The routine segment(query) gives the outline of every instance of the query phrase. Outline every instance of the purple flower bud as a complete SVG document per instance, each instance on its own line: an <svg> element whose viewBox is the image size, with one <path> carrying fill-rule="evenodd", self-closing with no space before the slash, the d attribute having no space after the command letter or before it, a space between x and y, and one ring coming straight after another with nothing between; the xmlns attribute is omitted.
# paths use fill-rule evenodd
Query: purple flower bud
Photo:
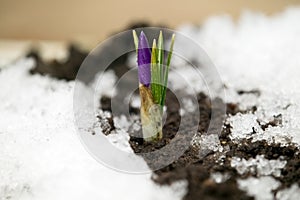
<svg viewBox="0 0 300 200"><path fill-rule="evenodd" d="M139 82L144 85L144 86L149 87L151 82L151 71L150 67L151 63L151 53L148 41L146 36L143 31L142 31L139 38L138 49L138 58L137 56L138 70Z"/></svg>

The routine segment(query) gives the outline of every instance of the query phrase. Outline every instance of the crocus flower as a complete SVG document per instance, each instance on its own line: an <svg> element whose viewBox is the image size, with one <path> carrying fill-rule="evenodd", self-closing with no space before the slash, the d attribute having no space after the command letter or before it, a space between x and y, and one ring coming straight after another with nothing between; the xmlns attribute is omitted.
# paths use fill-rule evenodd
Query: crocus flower
<svg viewBox="0 0 300 200"><path fill-rule="evenodd" d="M164 56L164 51L163 38L162 31L160 32L158 40L158 46L156 46L156 40L154 39L152 48L152 52L151 52L147 38L143 31L140 33L139 39L135 31L133 31L133 36L137 54L138 74L140 84L139 88L141 99L141 106L140 111L143 135L144 141L153 141L162 139L163 135L162 128L162 121L163 107L165 103L166 92L169 68L172 55L173 47L174 43L175 35L172 36L171 44L165 69L163 60Z"/></svg>
<svg viewBox="0 0 300 200"><path fill-rule="evenodd" d="M151 61L151 53L148 41L146 36L143 31L142 31L139 38L138 47L138 58L137 56L138 70L139 82L144 85L144 86L149 87L151 82L151 71L150 67Z"/></svg>

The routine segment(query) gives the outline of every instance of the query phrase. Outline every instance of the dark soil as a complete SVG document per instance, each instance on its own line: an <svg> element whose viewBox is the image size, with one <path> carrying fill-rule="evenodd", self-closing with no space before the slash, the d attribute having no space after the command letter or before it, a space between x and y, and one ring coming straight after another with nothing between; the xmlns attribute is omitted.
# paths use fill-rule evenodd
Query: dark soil
<svg viewBox="0 0 300 200"><path fill-rule="evenodd" d="M252 95L260 96L261 94L262 93L258 90L248 90L250 91L243 90L239 90L236 92L240 95L247 94L254 94Z"/></svg>
<svg viewBox="0 0 300 200"><path fill-rule="evenodd" d="M191 145L191 138L180 137L181 140L185 139L185 142L179 142L179 147L176 146L170 151L177 152L179 148L184 148L188 145L188 149L175 161L169 165L153 172L158 176L153 176L153 180L157 183L163 185L172 183L179 180L188 180L188 192L184 198L185 200L200 199L253 199L247 196L244 192L238 189L235 176L238 174L229 165L220 165L215 163L219 161L213 156L214 152L208 153L204 158L199 155L199 148ZM179 123L186 123L185 127L189 127L189 123L185 122L180 122L180 116L178 112L179 106L176 102L176 98L169 95L168 100L166 103L168 116L163 130L164 134L164 138L158 147L158 143L148 143L135 141L135 138L131 137L130 144L136 153L146 152L150 150L154 150L162 145L167 145L176 134L180 134L175 127L179 127ZM200 121L198 125L198 132L201 134L207 134L209 124L212 110L212 104L209 98L201 92L197 98L198 98ZM232 177L222 183L217 184L210 178L210 174L214 172L230 173ZM150 168L155 162L159 162L162 159L144 157ZM191 116L192 117L186 120L189 122L198 118L196 116ZM217 120L224 121L224 116L219 115ZM222 101L216 100L221 104L220 107L224 105ZM188 135L186 131L190 130L185 130L182 135ZM166 152L168 157L172 152ZM217 133L209 133L212 134L219 134ZM172 107L171 111L168 110Z"/></svg>
<svg viewBox="0 0 300 200"><path fill-rule="evenodd" d="M71 44L68 48L69 58L64 62L54 60L47 62L43 61L40 57L39 53L36 49L32 49L26 56L32 58L37 62L34 68L30 70L30 74L35 74L48 75L54 78L69 81L75 79L79 69L84 60L88 56L88 52L81 50L77 45ZM130 69L126 63L129 53L120 56L111 63L107 68L107 70L115 70L117 76L120 77ZM87 83L91 81L96 73L100 70L98 66L101 61L97 58L91 58L88 64L94 67L89 67L88 70L82 78L81 76L81 81ZM132 38L128 38L128 40L118 41L112 41L109 48L101 54L107 54L107 56L111 55L116 48L120 48L121 46L126 47L132 43ZM134 23L125 28L123 31L132 29L136 29L142 27L148 27L151 25L147 22L137 22L139 23Z"/></svg>
<svg viewBox="0 0 300 200"><path fill-rule="evenodd" d="M28 53L27 57L30 57L34 59L36 63L35 67L29 71L31 74L35 74L48 75L55 78L69 81L70 80L74 80L81 65L81 64L87 55L87 53L85 52L80 51L76 46L71 45L68 49L69 53L69 55L68 59L64 62L60 62L56 60L53 60L49 62L46 62L41 59L38 52L36 50L32 50Z"/></svg>
<svg viewBox="0 0 300 200"><path fill-rule="evenodd" d="M191 137L186 137L188 129L181 133L177 133L179 123L183 123L179 114L179 104L176 98L172 92L168 91L166 106L167 106L167 118L163 130L164 136L162 140L158 142L146 142L141 139L141 132L132 134L130 138L130 144L134 152L142 156L148 164L153 169L162 162L165 162L164 157L170 157L175 152L189 145L186 151L177 160L163 168L154 171L153 181L161 185L169 185L179 180L188 180L188 191L183 200L210 199L254 199L238 188L237 179L245 178L257 175L249 173L242 175L238 174L235 168L232 168L230 163L233 156L247 159L254 158L258 155L264 155L266 159L277 159L282 155L287 161L287 165L282 171L282 176L278 177L273 177L282 183L281 187L274 191L274 196L279 189L290 187L294 183L300 183L300 156L299 151L295 146L281 147L280 144L268 144L264 141L251 142L251 139L247 140L241 140L238 144L230 140L229 136L230 132L230 126L225 124L221 133L219 136L220 142L223 147L228 146L229 150L221 153L217 152L211 152L203 157L199 156L199 148L194 146L190 145ZM198 131L202 134L206 134L210 120L211 112L212 111L211 102L207 96L202 93L198 94L198 101L200 109L200 122L198 126ZM175 136L179 138L177 142L175 140L176 145L169 151L164 151L164 154L154 157L142 153L148 153L162 148L167 145L172 141L173 142ZM215 183L211 178L211 174L216 172L227 174L229 178L223 182L219 183ZM238 110L237 105L229 104L226 107L233 108L226 111L235 116ZM106 109L110 110L107 102L109 98L105 97L101 101ZM279 125L275 119L276 122L272 121L267 124L272 126ZM219 120L224 120L224 116L219 115ZM186 121L191 121L194 115ZM219 158L222 154L222 159Z"/></svg>

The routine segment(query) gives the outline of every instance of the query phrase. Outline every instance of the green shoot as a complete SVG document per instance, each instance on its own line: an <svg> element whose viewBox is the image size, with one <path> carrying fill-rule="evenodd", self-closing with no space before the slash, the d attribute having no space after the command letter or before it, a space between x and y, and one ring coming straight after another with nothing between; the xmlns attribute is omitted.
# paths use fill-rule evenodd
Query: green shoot
<svg viewBox="0 0 300 200"><path fill-rule="evenodd" d="M141 115L142 128L144 139L147 141L152 141L161 139L163 137L162 126L163 107L165 103L167 85L168 81L168 76L169 70L173 49L175 39L175 35L173 34L171 42L170 48L167 59L164 66L164 44L162 31L159 32L158 43L154 38L151 52L149 45L146 35L143 31L140 34L139 39L135 31L133 31L134 42L137 54L138 73L139 79L139 88L141 99L141 107L140 111Z"/></svg>
<svg viewBox="0 0 300 200"><path fill-rule="evenodd" d="M163 77L164 81L163 87L162 98L161 105L163 106L165 104L166 92L168 80L168 74L171 61L173 50L175 39L175 34L172 35L171 43L169 51L167 60L166 69L164 71L164 79Z"/></svg>
<svg viewBox="0 0 300 200"><path fill-rule="evenodd" d="M157 52L156 41L154 38L152 47L151 62L151 92L152 90L153 99L154 103L158 104L160 99L160 93L158 81L158 76L159 72L158 65Z"/></svg>
<svg viewBox="0 0 300 200"><path fill-rule="evenodd" d="M136 51L137 54L138 50L138 40L139 40L135 30L133 30L132 34L133 32L134 43Z"/></svg>

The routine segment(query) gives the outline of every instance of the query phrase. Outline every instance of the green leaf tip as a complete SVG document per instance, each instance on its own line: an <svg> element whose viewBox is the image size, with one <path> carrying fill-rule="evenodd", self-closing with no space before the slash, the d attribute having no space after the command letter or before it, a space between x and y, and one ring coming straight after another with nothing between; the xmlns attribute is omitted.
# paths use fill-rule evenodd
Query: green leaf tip
<svg viewBox="0 0 300 200"><path fill-rule="evenodd" d="M161 103L159 103L163 106L165 104L166 92L167 88L168 78L169 69L171 61L173 50L175 39L175 34L173 34L172 37L169 51L166 65L166 70L165 68L164 74L163 81L164 79L163 87Z"/></svg>
<svg viewBox="0 0 300 200"><path fill-rule="evenodd" d="M151 62L151 89L153 97L153 99L154 103L158 104L160 101L159 85L157 84L158 82L158 78L157 74L159 73L158 67L157 52L156 40L154 38L152 47Z"/></svg>
<svg viewBox="0 0 300 200"><path fill-rule="evenodd" d="M167 65L169 68L171 60L174 46L175 38L175 34L172 35L171 43L168 55L167 61Z"/></svg>
<svg viewBox="0 0 300 200"><path fill-rule="evenodd" d="M136 51L137 54L138 51L138 42L139 40L137 34L135 30L133 30L132 33L133 33L134 43Z"/></svg>
<svg viewBox="0 0 300 200"><path fill-rule="evenodd" d="M163 88L164 87L163 84L164 83L163 79L164 63L163 58L164 60L164 46L163 35L162 31L160 31L158 39L158 49L157 53L158 65L157 82L159 94L159 98L157 102L162 105L161 103L163 98L162 96Z"/></svg>
<svg viewBox="0 0 300 200"><path fill-rule="evenodd" d="M163 35L161 30L159 35L158 42L158 61L160 65L163 65L164 49L163 40Z"/></svg>

